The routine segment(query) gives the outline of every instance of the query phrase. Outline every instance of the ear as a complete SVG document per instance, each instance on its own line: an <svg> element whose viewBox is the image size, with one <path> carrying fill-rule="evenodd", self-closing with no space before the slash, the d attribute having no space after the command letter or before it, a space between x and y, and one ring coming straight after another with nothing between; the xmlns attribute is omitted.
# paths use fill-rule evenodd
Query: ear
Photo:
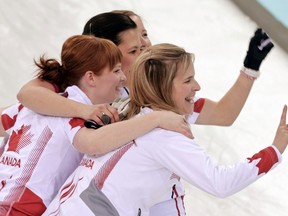
<svg viewBox="0 0 288 216"><path fill-rule="evenodd" d="M88 85L93 86L95 86L96 85L97 77L92 71L87 71L84 76L85 81Z"/></svg>

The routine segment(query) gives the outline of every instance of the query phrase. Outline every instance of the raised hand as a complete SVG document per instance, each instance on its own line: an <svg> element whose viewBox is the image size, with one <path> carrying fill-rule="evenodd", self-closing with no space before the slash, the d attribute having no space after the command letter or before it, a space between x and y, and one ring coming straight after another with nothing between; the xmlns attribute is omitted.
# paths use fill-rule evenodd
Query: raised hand
<svg viewBox="0 0 288 216"><path fill-rule="evenodd" d="M262 62L270 51L274 46L271 40L267 34L260 28L258 28L255 32L254 36L251 38L248 49L247 54L244 60L244 66L247 68L252 69L256 71L258 71Z"/></svg>
<svg viewBox="0 0 288 216"><path fill-rule="evenodd" d="M279 125L277 130L275 136L273 143L274 146L277 147L280 152L283 153L288 143L288 125L286 124L287 106L286 104L283 109Z"/></svg>

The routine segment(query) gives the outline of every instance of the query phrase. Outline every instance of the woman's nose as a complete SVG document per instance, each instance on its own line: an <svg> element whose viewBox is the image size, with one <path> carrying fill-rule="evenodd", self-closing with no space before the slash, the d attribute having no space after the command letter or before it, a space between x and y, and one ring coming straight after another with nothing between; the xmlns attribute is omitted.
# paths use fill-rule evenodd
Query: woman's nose
<svg viewBox="0 0 288 216"><path fill-rule="evenodd" d="M120 82L124 82L128 79L127 78L124 72L121 70L120 78Z"/></svg>
<svg viewBox="0 0 288 216"><path fill-rule="evenodd" d="M198 91L202 88L201 87L197 81L195 80L194 86L193 89L194 91Z"/></svg>
<svg viewBox="0 0 288 216"><path fill-rule="evenodd" d="M147 48L147 45L145 40L141 35L140 37L141 45L140 50L142 51Z"/></svg>

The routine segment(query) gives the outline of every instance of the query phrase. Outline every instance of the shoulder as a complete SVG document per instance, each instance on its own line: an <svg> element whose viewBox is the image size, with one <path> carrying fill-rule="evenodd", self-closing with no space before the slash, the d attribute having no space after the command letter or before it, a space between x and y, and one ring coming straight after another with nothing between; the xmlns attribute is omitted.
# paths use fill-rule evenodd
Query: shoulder
<svg viewBox="0 0 288 216"><path fill-rule="evenodd" d="M163 129L161 128L155 128L155 129L136 139L136 143L145 143L145 145L156 145L160 146L164 145L166 146L171 144L173 145L177 143L177 145L190 145L195 144L195 140L187 137L180 133Z"/></svg>
<svg viewBox="0 0 288 216"><path fill-rule="evenodd" d="M91 101L85 93L77 86L73 85L65 89L65 92L61 94L63 96L75 101L86 104L92 105L92 103Z"/></svg>

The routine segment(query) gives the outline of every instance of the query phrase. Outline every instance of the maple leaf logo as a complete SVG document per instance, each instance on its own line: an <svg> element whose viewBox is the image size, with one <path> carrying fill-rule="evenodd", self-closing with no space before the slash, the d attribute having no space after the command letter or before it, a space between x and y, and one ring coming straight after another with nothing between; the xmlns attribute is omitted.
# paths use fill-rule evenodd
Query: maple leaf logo
<svg viewBox="0 0 288 216"><path fill-rule="evenodd" d="M1 119L2 123L4 129L7 130L14 126L15 123L17 119L18 114L14 115L12 119L9 115L5 114L2 114L4 115L1 115ZM22 110L23 106L21 103L18 107L18 112L20 112Z"/></svg>
<svg viewBox="0 0 288 216"><path fill-rule="evenodd" d="M2 124L4 129L7 130L12 127L13 127L14 123L15 124L17 117L17 115L13 116L13 118L12 118L8 115L7 114L3 114L1 117Z"/></svg>
<svg viewBox="0 0 288 216"><path fill-rule="evenodd" d="M79 118L74 118L70 120L69 123L71 125L71 129L73 129L75 127L80 126L81 128L84 127L84 120Z"/></svg>
<svg viewBox="0 0 288 216"><path fill-rule="evenodd" d="M29 130L31 127L31 125L25 126L26 125L22 125L20 129L17 131L13 131L10 137L9 143L8 144L9 146L7 151L13 151L19 153L20 150L30 144L31 144L31 139L33 136Z"/></svg>

